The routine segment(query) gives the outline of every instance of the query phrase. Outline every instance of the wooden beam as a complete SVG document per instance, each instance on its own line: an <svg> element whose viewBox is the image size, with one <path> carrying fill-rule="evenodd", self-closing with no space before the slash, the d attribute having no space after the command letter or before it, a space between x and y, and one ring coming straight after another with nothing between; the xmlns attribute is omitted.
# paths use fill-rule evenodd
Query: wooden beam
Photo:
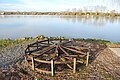
<svg viewBox="0 0 120 80"><path fill-rule="evenodd" d="M52 47L48 47L45 51L44 49L41 53L38 53L40 54L34 57L38 57L47 52L55 48L54 46L50 46Z"/></svg>
<svg viewBox="0 0 120 80"><path fill-rule="evenodd" d="M73 69L68 63L64 63L71 69ZM66 62L64 58L59 58L64 62Z"/></svg>
<svg viewBox="0 0 120 80"><path fill-rule="evenodd" d="M66 41L62 42L61 41L60 45L65 45L63 44L71 43L73 41L68 41L64 42Z"/></svg>
<svg viewBox="0 0 120 80"><path fill-rule="evenodd" d="M60 50L66 54L66 55L70 55L62 48L60 47L62 46L59 46Z"/></svg>
<svg viewBox="0 0 120 80"><path fill-rule="evenodd" d="M78 53L82 55L86 55L86 53L79 51L66 47L61 46L63 47L63 48L73 52Z"/></svg>

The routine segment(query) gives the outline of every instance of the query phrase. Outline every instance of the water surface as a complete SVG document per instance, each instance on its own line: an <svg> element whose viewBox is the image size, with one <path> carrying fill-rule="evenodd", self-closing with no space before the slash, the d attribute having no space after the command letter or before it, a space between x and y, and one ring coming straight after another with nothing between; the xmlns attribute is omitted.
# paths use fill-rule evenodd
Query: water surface
<svg viewBox="0 0 120 80"><path fill-rule="evenodd" d="M120 42L120 22L120 18L118 17L102 17L78 16L60 16L38 15L39 16L35 15L1 15L0 18L0 39L6 39L8 38L13 39L25 37L34 37L38 35L53 36L61 36L69 38L92 38L108 40L114 42Z"/></svg>

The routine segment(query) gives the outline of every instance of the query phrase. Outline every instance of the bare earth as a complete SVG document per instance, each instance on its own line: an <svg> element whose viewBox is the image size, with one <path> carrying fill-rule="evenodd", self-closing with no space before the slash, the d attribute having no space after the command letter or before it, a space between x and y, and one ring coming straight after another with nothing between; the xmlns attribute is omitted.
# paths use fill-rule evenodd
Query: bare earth
<svg viewBox="0 0 120 80"><path fill-rule="evenodd" d="M108 48L111 50L117 55L120 57L120 48Z"/></svg>
<svg viewBox="0 0 120 80"><path fill-rule="evenodd" d="M36 80L34 79L39 78L41 80L120 80L120 57L113 52L115 51L112 51L107 47L104 48L98 51L93 52L90 54L94 55L94 57L90 57L90 59L89 66L87 67L81 67L78 69L76 74L73 74L71 70L71 73L59 74L57 74L53 77L50 76L52 75L49 75L41 73L37 73L33 71L27 66L26 67L26 63L24 63L24 60L21 64L19 61L15 64L10 65L10 67L8 68L2 68L1 66L0 73L0 80ZM68 72L70 72L69 70Z"/></svg>

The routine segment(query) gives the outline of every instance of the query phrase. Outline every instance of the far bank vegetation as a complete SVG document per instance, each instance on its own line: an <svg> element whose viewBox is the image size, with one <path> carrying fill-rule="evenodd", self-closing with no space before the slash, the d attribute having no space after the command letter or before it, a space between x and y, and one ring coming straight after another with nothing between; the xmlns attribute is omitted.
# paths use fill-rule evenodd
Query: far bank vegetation
<svg viewBox="0 0 120 80"><path fill-rule="evenodd" d="M95 8L94 9L94 10L86 8L82 9L75 9L77 8L69 9L65 10L67 11L57 12L34 12L36 11L28 12L19 12L21 11L13 12L9 12L5 11L4 13L4 11L0 11L0 15L70 15L85 16L90 16L88 15L93 16L108 16L113 17L120 16L120 12L119 14L116 10L112 10L110 11L105 8L107 7L104 7L100 6L102 7L98 6Z"/></svg>

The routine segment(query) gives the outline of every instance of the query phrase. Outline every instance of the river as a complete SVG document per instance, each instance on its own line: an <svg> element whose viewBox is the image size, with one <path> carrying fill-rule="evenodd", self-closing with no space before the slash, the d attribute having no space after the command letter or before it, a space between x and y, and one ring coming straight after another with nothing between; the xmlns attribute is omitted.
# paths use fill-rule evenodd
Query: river
<svg viewBox="0 0 120 80"><path fill-rule="evenodd" d="M101 17L95 16L66 16L48 15L0 15L0 39L6 39L8 38L13 39L25 37L34 37L39 35L52 36L52 37L61 36L69 38L90 38L101 39L108 40L114 42L120 42L120 17Z"/></svg>

